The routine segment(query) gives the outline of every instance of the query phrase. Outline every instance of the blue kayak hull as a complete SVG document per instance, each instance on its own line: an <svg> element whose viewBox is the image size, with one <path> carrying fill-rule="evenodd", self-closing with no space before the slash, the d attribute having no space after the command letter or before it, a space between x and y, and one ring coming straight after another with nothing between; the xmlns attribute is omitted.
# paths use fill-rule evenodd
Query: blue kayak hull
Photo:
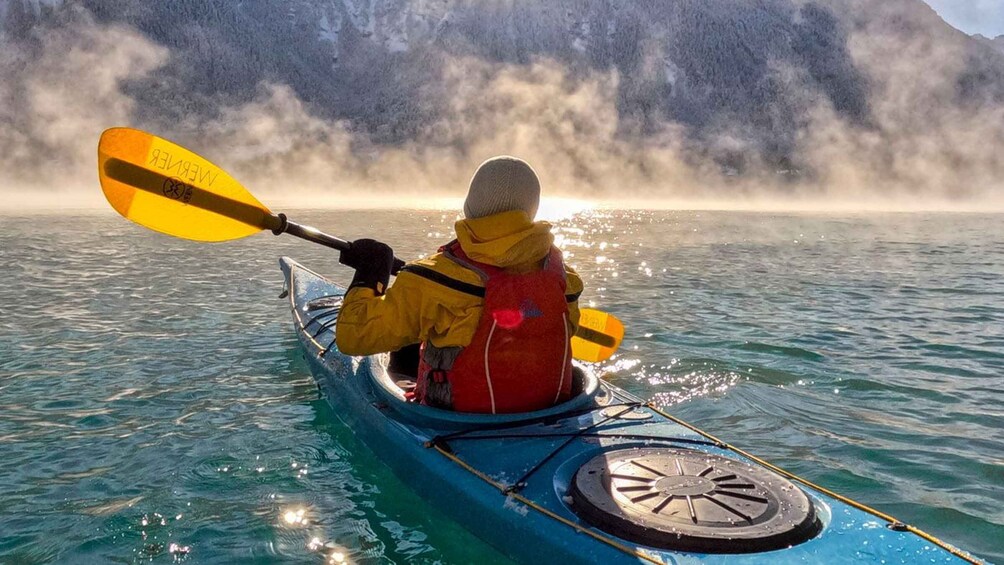
<svg viewBox="0 0 1004 565"><path fill-rule="evenodd" d="M648 405L632 410L645 413L644 419L612 419L598 408L637 405L640 400L612 385L591 379L577 399L542 414L507 416L458 414L406 402L386 377L385 356L354 358L341 354L334 345L334 323L344 289L287 258L281 259L296 331L314 378L336 415L391 469L427 501L514 560L527 563L629 563L719 564L828 563L965 563L969 557L885 516L789 475L811 500L819 526L813 538L793 546L761 552L733 553L698 553L651 547L595 527L573 509L570 493L577 471L595 457L612 451L661 447L694 450L761 467L767 464L736 450ZM516 487L512 486L532 468L532 474ZM574 434L588 428L590 434L572 438Z"/></svg>

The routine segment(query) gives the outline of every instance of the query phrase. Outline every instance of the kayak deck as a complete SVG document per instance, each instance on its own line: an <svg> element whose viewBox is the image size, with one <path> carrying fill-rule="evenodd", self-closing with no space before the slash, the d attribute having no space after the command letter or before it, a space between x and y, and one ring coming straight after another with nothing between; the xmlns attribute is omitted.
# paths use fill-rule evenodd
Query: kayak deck
<svg viewBox="0 0 1004 565"><path fill-rule="evenodd" d="M859 562L898 563L971 561L971 557L889 517L802 480L722 442L606 382L585 378L582 393L562 406L532 414L503 416L460 414L410 403L386 383L386 355L357 358L342 355L334 344L334 326L344 289L289 259L282 260L296 332L318 386L338 415L384 462L423 497L501 551L520 561L696 563ZM761 492L774 482L784 493L777 503ZM797 513L800 500L809 506L805 513ZM722 522L706 532L698 526ZM695 464L715 469L699 471Z"/></svg>

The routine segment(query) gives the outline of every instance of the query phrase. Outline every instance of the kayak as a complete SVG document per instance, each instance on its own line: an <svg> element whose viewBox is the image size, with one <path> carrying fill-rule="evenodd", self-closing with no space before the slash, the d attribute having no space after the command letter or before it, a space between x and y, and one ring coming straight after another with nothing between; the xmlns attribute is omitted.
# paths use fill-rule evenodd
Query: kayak
<svg viewBox="0 0 1004 565"><path fill-rule="evenodd" d="M353 357L339 353L334 342L334 328L345 289L288 258L279 260L299 342L319 388L335 413L376 455L425 500L506 555L522 563L772 564L777 563L978 563L977 559L909 525L802 479L706 433L592 374L586 367L576 367L573 398L555 407L530 413L496 415L458 413L409 402L396 374L388 370L388 355Z"/></svg>

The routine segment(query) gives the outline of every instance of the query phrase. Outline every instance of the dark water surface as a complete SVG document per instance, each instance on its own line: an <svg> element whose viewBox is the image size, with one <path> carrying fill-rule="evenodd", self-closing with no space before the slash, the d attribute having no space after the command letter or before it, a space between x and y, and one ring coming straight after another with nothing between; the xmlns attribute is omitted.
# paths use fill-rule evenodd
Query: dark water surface
<svg viewBox="0 0 1004 565"><path fill-rule="evenodd" d="M192 563L269 562L437 563L506 562L499 554L429 508L355 440L317 394L292 332L276 261L283 254L346 282L350 276L331 251L292 238L264 235L216 246L185 242L145 231L113 215L0 216L0 262L9 280L0 287L0 563L185 561ZM700 212L612 212L587 214L560 222L559 241L587 282L583 300L621 316L629 330L622 352L607 368L609 379L720 437L829 488L876 507L985 558L1004 563L1004 217L986 215L786 215ZM453 215L436 212L338 212L291 213L291 217L345 237L379 236L408 258L430 251L450 234Z"/></svg>

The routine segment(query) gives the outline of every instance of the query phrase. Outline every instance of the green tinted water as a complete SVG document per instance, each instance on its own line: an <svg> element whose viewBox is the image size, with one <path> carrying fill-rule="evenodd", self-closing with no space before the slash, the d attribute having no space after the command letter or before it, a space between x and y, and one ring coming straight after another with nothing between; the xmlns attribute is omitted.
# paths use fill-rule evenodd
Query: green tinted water
<svg viewBox="0 0 1004 565"><path fill-rule="evenodd" d="M505 563L502 556L429 508L364 449L318 396L293 336L275 259L284 254L347 282L349 275L331 251L286 237L260 236L223 245L195 244L151 233L110 215L0 217L0 261L8 275L0 299L0 562L350 562ZM1004 217L971 215L893 215L831 216L685 212L588 213L559 223L559 241L588 284L582 300L618 314L629 329L622 353L606 366L609 379L732 443L994 561L1004 561ZM430 251L449 237L453 216L428 212L301 212L290 216L346 238L377 236L408 258Z"/></svg>

